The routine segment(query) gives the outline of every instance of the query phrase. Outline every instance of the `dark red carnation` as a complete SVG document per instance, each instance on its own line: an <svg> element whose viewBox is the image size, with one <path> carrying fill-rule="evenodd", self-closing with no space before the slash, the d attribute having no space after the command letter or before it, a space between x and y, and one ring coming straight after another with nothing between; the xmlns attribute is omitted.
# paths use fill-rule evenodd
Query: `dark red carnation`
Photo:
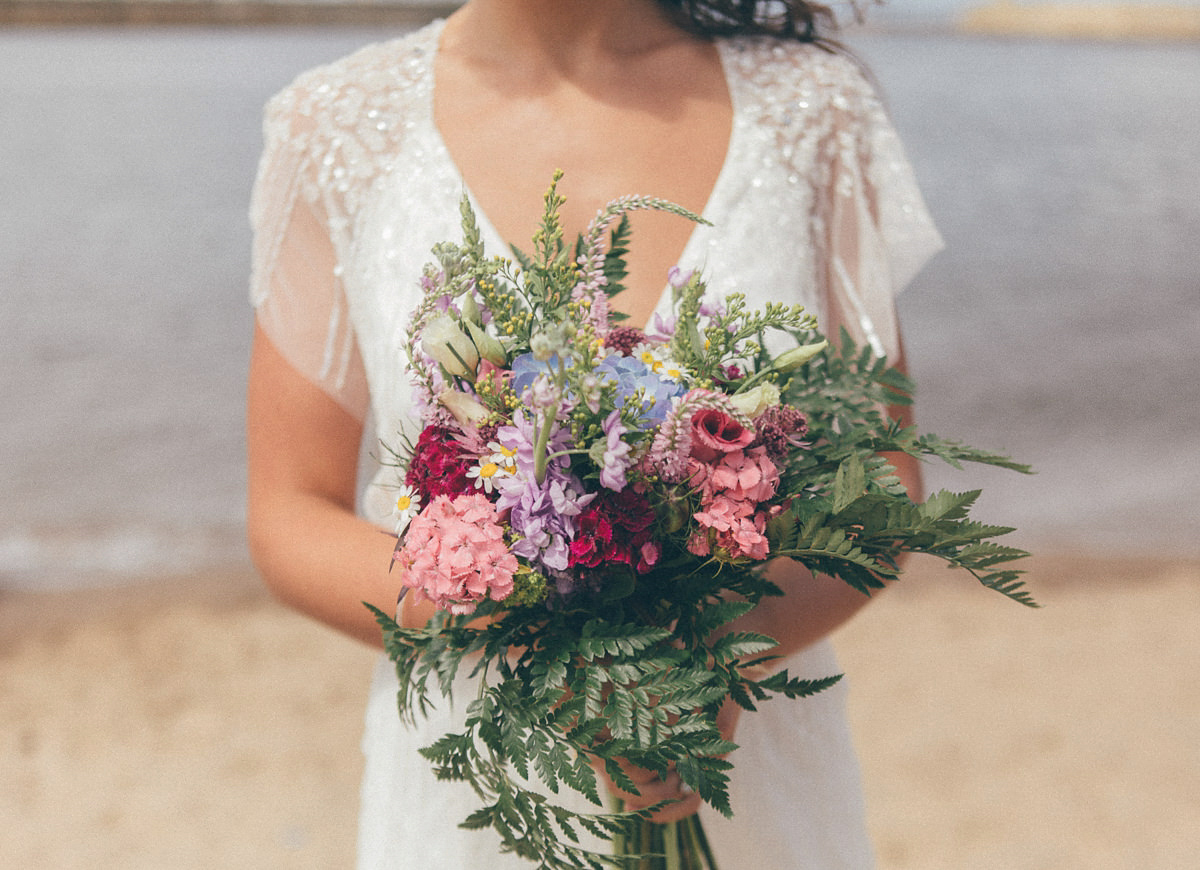
<svg viewBox="0 0 1200 870"><path fill-rule="evenodd" d="M605 493L605 503L611 505L614 512L615 523L624 530L631 533L641 533L647 530L654 521L655 517L653 509L645 496L630 489L626 489L619 492Z"/></svg>
<svg viewBox="0 0 1200 870"><path fill-rule="evenodd" d="M606 563L634 566L639 574L648 572L657 561L660 550L654 543L653 529L655 518L653 508L643 495L628 489L620 492L603 491L581 512L578 533L570 546L569 567L597 568Z"/></svg>
<svg viewBox="0 0 1200 870"><path fill-rule="evenodd" d="M612 546L613 536L613 528L603 511L593 503L581 512L575 539L569 544L568 567L582 566L588 568L595 568L607 558Z"/></svg>
<svg viewBox="0 0 1200 870"><path fill-rule="evenodd" d="M438 495L454 496L474 492L474 485L466 473L473 463L471 458L462 456L460 445L450 430L436 426L428 426L421 433L408 466L405 482L414 488L421 497L422 504L427 504Z"/></svg>

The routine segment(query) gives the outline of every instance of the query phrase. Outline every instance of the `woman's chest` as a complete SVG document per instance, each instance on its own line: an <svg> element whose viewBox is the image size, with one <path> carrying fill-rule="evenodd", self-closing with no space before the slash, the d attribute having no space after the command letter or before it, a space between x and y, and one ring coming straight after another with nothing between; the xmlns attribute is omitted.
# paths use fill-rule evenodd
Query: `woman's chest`
<svg viewBox="0 0 1200 870"><path fill-rule="evenodd" d="M449 157L484 215L501 239L525 248L542 220L543 196L554 173L561 172L559 216L568 241L584 230L599 210L615 198L634 194L663 198L699 214L709 204L730 151L735 109L716 48L706 44L703 51L682 53L678 67L652 63L614 74L614 82L553 78L535 83L519 79L494 81L449 56L437 58L433 123ZM678 217L652 213L634 213L630 219L639 242L628 257L627 295L616 304L641 321L657 302L670 268L677 264L692 234L692 223Z"/></svg>

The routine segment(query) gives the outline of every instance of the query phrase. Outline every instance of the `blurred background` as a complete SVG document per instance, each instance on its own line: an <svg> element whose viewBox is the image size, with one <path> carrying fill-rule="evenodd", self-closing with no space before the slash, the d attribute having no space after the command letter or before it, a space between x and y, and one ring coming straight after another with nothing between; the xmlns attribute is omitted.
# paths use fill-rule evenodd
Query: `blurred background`
<svg viewBox="0 0 1200 870"><path fill-rule="evenodd" d="M451 10L442 4L212 0L0 0L0 720L0 780L15 784L0 804L0 826L26 832L0 848L0 865L25 868L202 866L346 867L352 837L357 725L369 656L276 609L255 589L243 540L242 399L252 321L246 294L250 239L246 209L259 151L261 105L299 72ZM1037 476L929 467L930 486L984 490L981 517L1018 528L1011 541L1031 549L1045 615L913 593L871 611L844 638L848 666L859 664L865 705L856 709L884 867L1192 867L1200 848L1195 836L1199 691L1195 651L1200 527L1200 3L892 1L843 34L876 75L947 246L900 299L922 428L1010 454L1037 467ZM975 671L946 664L950 644L977 656ZM1045 680L1051 666L1088 677ZM989 736L1009 754L980 754Z"/></svg>
<svg viewBox="0 0 1200 870"><path fill-rule="evenodd" d="M114 20L145 22L172 0L131 4L68 1L25 5L40 25L0 28L0 309L7 337L1 344L0 587L45 588L243 563L242 388L252 317L245 298L250 238L245 212L259 149L261 104L299 71L410 26L435 8L299 6L299 20L375 15L368 25L229 26L237 11L248 21L280 19L287 3L258 8L230 2L190 5L193 26L51 27L45 20L64 7L108 7ZM869 26L850 28L846 39L876 73L948 246L901 298L923 427L1011 454L1038 467L1037 477L930 469L932 485L984 489L983 516L1020 528L1013 540L1041 550L1076 548L1122 554L1197 553L1200 543L1200 185L1200 51L1167 27L1155 38L1128 39L1117 15L1103 40L1094 14L1078 22L1082 40L1062 21L1058 39L1023 36L1053 4L993 5L927 0L870 9ZM5 0L0 9L19 22L22 3Z"/></svg>

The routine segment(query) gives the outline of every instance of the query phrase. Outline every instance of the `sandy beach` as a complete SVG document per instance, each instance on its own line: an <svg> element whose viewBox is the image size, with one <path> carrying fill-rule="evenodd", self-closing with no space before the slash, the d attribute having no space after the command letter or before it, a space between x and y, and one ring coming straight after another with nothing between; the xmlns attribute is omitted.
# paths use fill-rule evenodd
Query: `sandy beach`
<svg viewBox="0 0 1200 870"><path fill-rule="evenodd" d="M1009 0L996 0L966 9L957 24L962 32L997 36L1120 41L1141 40L1165 40L1194 41L1200 37L1200 7L1186 4L1145 2L1131 3L1098 2L1020 3Z"/></svg>
<svg viewBox="0 0 1200 870"><path fill-rule="evenodd" d="M1192 867L1199 850L1198 813L1200 679L1197 675L1200 563L1089 562L1063 556L1031 563L1031 581L1045 607L1033 612L934 566L924 566L840 633L837 641L853 687L852 716L865 767L872 829L883 870L1074 868L1158 870ZM202 868L331 868L351 866L360 762L357 741L372 652L280 608L263 593L249 572L75 593L7 593L0 601L0 732L3 736L0 867L147 870Z"/></svg>

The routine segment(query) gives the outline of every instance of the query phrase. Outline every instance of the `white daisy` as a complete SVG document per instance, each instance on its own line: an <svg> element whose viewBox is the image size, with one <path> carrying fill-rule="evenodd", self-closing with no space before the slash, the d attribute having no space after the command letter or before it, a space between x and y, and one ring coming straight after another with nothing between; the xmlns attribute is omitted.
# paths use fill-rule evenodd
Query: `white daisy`
<svg viewBox="0 0 1200 870"><path fill-rule="evenodd" d="M492 451L487 461L498 466L501 472L509 474L516 474L516 464L517 448L510 447L494 441L488 443L487 448Z"/></svg>
<svg viewBox="0 0 1200 870"><path fill-rule="evenodd" d="M395 524L395 534L401 535L413 517L420 512L420 499L413 487L406 485L400 488L392 505L392 513L391 518Z"/></svg>
<svg viewBox="0 0 1200 870"><path fill-rule="evenodd" d="M633 348L631 355L640 361L661 378L671 381L679 381L687 375L683 367L669 356L667 346L648 343L640 343Z"/></svg>
<svg viewBox="0 0 1200 870"><path fill-rule="evenodd" d="M489 459L481 461L467 471L467 477L474 479L476 488L482 488L487 493L492 493L495 486L494 478L498 475L505 473L505 469Z"/></svg>

